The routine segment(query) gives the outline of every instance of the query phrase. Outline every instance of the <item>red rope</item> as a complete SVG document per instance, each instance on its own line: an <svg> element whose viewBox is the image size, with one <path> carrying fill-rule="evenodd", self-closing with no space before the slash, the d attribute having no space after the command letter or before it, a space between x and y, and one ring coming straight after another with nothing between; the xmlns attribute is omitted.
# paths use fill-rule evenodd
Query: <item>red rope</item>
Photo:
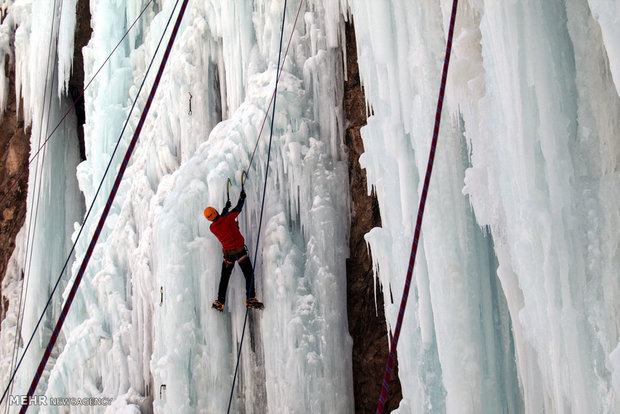
<svg viewBox="0 0 620 414"><path fill-rule="evenodd" d="M396 355L396 350L408 297L411 283L425 206L434 160L439 130L449 64L450 59L455 21L457 10L458 0L454 0L452 10L442 75L441 83L438 100L432 142L429 155L425 179L419 205L416 225L404 290L396 325L394 330L389 354L383 381L382 388L376 412L378 414L383 414L388 392L389 384Z"/></svg>
<svg viewBox="0 0 620 414"><path fill-rule="evenodd" d="M184 0L182 5L162 60L152 88L147 100L134 134L124 157L111 190L106 204L80 267L54 329L27 394L25 402L20 411L20 414L25 413L33 396L60 332L77 291L104 225L127 167L133 151L136 145L157 90L178 31L189 0Z"/></svg>
<svg viewBox="0 0 620 414"><path fill-rule="evenodd" d="M148 2L117 44L96 72L77 98L76 98L71 106L67 110L49 135L30 159L27 165L22 169L17 177L10 186L5 194L0 199L0 206L1 206L17 185L22 176L28 171L29 167L43 149L54 134L83 96L90 85L121 44L152 2L154 0L150 0Z"/></svg>

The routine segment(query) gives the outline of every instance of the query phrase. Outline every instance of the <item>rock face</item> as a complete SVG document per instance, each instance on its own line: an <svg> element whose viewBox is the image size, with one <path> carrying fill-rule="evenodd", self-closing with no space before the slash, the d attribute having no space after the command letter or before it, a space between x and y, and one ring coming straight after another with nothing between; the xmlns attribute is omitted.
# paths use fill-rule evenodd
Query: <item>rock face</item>
<svg viewBox="0 0 620 414"><path fill-rule="evenodd" d="M345 84L344 106L347 122L345 142L348 147L352 208L350 238L350 257L347 261L347 285L349 330L353 340L353 368L355 407L355 413L375 413L388 354L387 330L383 309L382 294L378 285L376 297L373 283L372 262L363 236L372 228L381 225L378 203L374 195L368 196L367 191L366 177L358 161L359 157L364 151L360 128L366 124L367 113L365 100L359 77L354 29L352 25L347 25L346 33L347 37L347 80ZM391 382L386 412L395 409L402 398L401 388L396 369Z"/></svg>
<svg viewBox="0 0 620 414"><path fill-rule="evenodd" d="M18 116L15 88L15 74L11 59L7 57L5 71L9 78L10 85L7 108L1 116L0 139L0 201L0 254L0 275L4 278L8 261L12 254L15 247L15 238L24 223L26 212L26 203L28 180L28 160L30 149L29 129L24 130L23 109L20 107ZM0 320L4 319L9 304L2 295L2 288L0 283L0 296L2 300L0 307Z"/></svg>

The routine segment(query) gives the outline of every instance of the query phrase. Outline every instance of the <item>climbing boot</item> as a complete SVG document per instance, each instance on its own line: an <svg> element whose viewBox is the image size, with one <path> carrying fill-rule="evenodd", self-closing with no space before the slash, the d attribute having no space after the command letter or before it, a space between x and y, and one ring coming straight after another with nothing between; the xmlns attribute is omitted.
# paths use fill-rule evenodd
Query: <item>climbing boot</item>
<svg viewBox="0 0 620 414"><path fill-rule="evenodd" d="M249 299L245 301L246 306L247 308L258 309L263 309L264 307L263 303L259 301L255 298L249 298Z"/></svg>
<svg viewBox="0 0 620 414"><path fill-rule="evenodd" d="M217 300L212 304L212 308L220 312L223 312L224 306L225 305Z"/></svg>

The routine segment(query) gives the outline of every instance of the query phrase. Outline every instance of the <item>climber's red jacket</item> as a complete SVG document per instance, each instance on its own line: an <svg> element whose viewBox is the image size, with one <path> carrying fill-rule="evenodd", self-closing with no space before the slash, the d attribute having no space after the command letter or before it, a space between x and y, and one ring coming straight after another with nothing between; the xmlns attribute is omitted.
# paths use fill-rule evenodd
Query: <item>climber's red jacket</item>
<svg viewBox="0 0 620 414"><path fill-rule="evenodd" d="M226 207L223 211L212 223L210 227L211 232L216 236L222 245L224 252L243 248L245 244L244 238L239 229L237 217L240 213L244 203L245 198L240 198L235 208L228 212Z"/></svg>

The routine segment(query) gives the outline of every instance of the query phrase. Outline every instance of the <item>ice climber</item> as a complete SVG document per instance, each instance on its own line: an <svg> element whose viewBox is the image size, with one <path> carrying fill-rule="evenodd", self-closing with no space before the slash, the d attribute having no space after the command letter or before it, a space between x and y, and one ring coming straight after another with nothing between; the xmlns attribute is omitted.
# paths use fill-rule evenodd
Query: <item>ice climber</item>
<svg viewBox="0 0 620 414"><path fill-rule="evenodd" d="M249 257L244 238L239 229L237 218L243 207L246 195L242 188L237 205L229 211L231 204L228 200L220 216L214 207L206 207L203 214L207 220L211 221L210 230L218 239L222 245L223 249L223 260L217 300L211 306L222 313L226 298L226 294L229 281L235 262L239 264L246 280L246 307L251 308L263 309L263 304L254 297L254 284L252 279L253 273L252 265Z"/></svg>

